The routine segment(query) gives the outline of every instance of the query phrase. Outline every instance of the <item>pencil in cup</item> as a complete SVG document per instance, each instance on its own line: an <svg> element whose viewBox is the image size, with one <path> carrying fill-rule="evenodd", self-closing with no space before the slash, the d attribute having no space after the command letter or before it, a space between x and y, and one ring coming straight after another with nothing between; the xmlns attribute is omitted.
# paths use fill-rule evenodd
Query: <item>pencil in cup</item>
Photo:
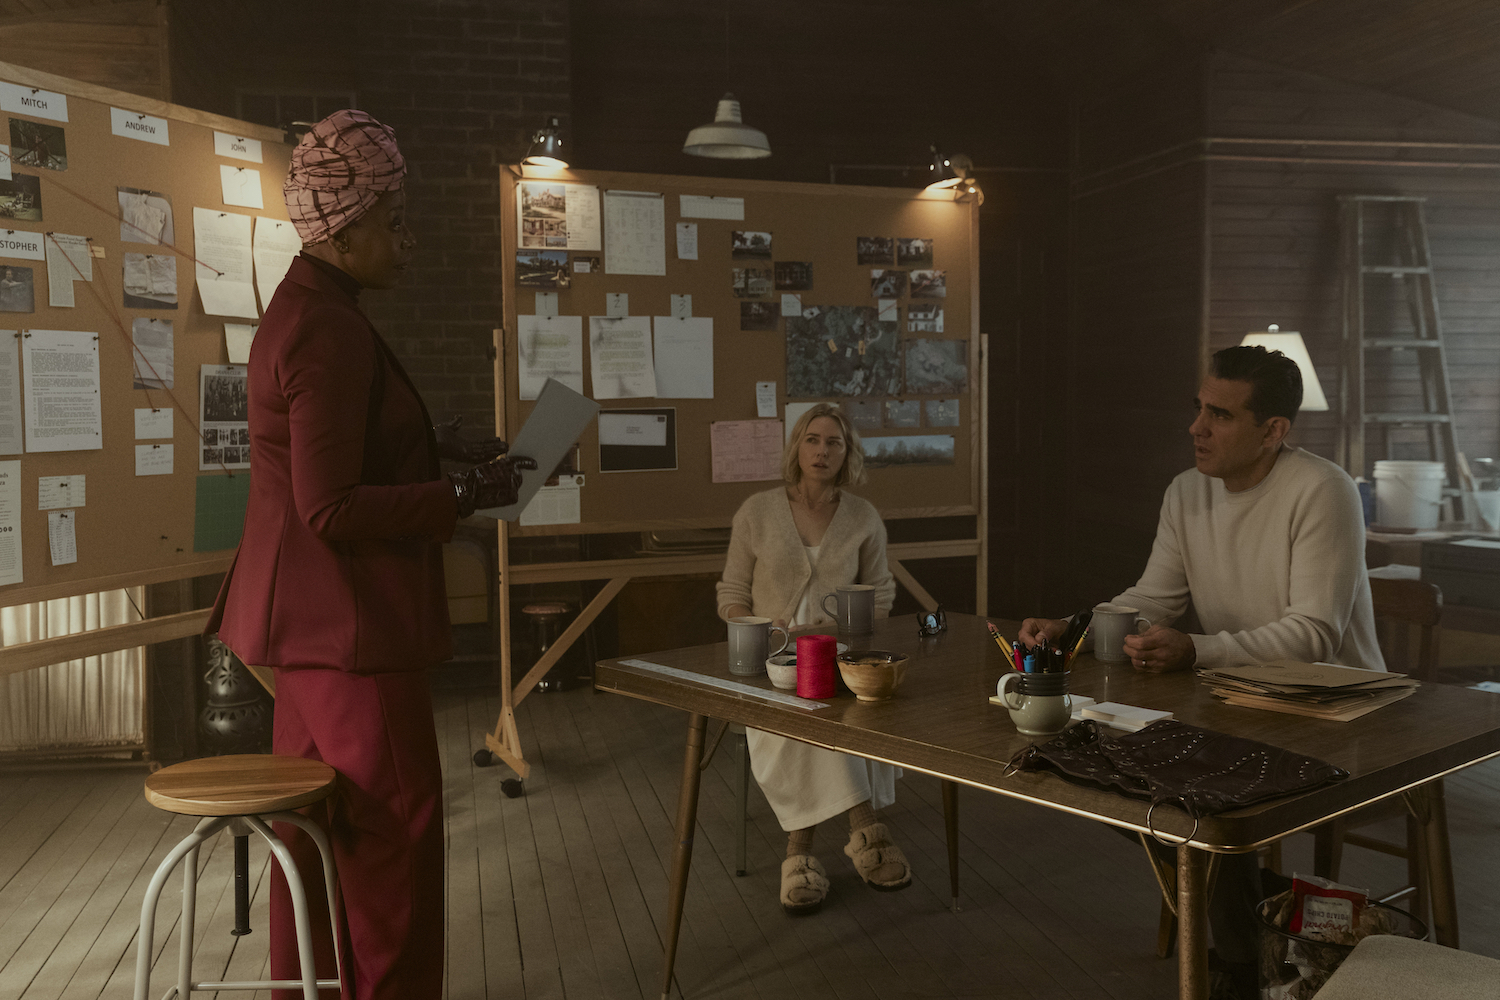
<svg viewBox="0 0 1500 1000"><path fill-rule="evenodd" d="M987 625L992 636L1006 657L1007 661L1014 661L1015 650L1005 638L996 625L992 622L987 621Z"/></svg>

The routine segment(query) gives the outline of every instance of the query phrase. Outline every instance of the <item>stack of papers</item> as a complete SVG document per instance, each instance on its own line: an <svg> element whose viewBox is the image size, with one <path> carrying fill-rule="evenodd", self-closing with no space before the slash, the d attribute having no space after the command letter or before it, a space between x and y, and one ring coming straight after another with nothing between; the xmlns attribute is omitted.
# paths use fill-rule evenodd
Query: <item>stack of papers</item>
<svg viewBox="0 0 1500 1000"><path fill-rule="evenodd" d="M1258 665L1204 670L1198 675L1209 685L1213 694L1231 705L1263 709L1336 721L1347 722L1411 695L1419 685L1405 674L1381 672L1328 664L1279 661Z"/></svg>
<svg viewBox="0 0 1500 1000"><path fill-rule="evenodd" d="M1114 728L1132 732L1136 732L1155 722L1172 718L1174 714L1169 711L1148 709L1111 702L1106 702L1083 708L1081 712L1082 717L1103 723Z"/></svg>

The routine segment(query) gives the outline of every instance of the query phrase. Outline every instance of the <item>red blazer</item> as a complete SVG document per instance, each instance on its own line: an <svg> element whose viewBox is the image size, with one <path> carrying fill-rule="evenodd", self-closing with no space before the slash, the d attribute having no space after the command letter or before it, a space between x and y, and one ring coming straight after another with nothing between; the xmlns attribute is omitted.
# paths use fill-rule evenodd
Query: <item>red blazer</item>
<svg viewBox="0 0 1500 1000"><path fill-rule="evenodd" d="M208 626L246 663L285 668L333 668L364 674L422 669L447 659L451 651L441 546L454 532L458 507L450 482L441 475L430 417L410 380L349 293L307 258L297 257L269 304L254 340L248 375L252 471L244 534Z"/></svg>

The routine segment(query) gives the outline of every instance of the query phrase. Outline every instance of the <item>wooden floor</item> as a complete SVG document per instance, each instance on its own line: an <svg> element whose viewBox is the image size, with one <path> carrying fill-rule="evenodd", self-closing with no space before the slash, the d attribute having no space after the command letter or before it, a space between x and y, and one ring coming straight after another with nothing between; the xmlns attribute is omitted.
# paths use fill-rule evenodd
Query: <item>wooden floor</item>
<svg viewBox="0 0 1500 1000"><path fill-rule="evenodd" d="M725 745L704 776L698 837L677 970L682 995L691 998L827 997L831 1000L902 1000L915 997L1156 998L1175 995L1175 963L1153 957L1157 894L1139 847L1102 827L971 791L961 795L963 908L950 913L939 788L935 780L908 774L885 818L915 865L916 881L909 891L883 895L865 889L839 850L844 838L834 822L820 829L816 849L832 875L833 893L820 915L789 919L776 902L783 839L764 800L752 786L748 876L735 877L731 756ZM530 696L517 713L532 772L520 799L500 794L507 768L475 768L469 759L495 716L496 700L483 691L444 689L436 694L438 732L444 755L448 852L448 951L446 995L451 998L658 998L664 903L685 716L585 689ZM193 824L149 808L141 796L141 768L0 771L0 999L86 1000L131 997L138 912L146 883L161 858ZM1500 761L1449 778L1448 796L1464 949L1500 958ZM265 848L253 842L254 934L233 938L229 841L204 849L196 931L199 977L259 978L265 974ZM175 968L178 905L174 881L162 898L152 1000L166 992ZM1376 888L1399 879L1398 862L1350 849L1343 880ZM1287 846L1287 870L1309 869L1311 837L1300 836Z"/></svg>

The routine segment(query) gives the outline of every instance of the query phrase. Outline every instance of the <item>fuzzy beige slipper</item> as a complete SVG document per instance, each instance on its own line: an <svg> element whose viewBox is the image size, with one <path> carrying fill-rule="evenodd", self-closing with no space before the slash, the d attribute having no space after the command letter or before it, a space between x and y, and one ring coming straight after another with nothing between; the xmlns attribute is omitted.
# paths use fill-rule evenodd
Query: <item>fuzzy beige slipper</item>
<svg viewBox="0 0 1500 1000"><path fill-rule="evenodd" d="M811 855L801 854L784 858L781 871L780 902L787 912L794 915L806 915L818 911L826 897L830 886L826 871L818 860Z"/></svg>
<svg viewBox="0 0 1500 1000"><path fill-rule="evenodd" d="M891 840L886 825L878 822L852 832L850 841L844 848L844 853L851 858L858 873L868 886L878 891L897 891L911 885L911 868L903 852Z"/></svg>

